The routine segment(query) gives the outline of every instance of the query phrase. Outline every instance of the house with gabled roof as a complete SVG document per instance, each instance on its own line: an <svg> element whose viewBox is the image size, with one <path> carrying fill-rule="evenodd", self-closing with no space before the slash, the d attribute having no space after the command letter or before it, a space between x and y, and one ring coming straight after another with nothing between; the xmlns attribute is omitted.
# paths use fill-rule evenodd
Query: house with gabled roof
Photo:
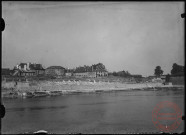
<svg viewBox="0 0 186 135"><path fill-rule="evenodd" d="M13 76L33 76L44 75L45 71L45 69L41 66L43 65L34 63L33 64L29 63L21 63L17 65L16 65L13 70L14 71Z"/></svg>

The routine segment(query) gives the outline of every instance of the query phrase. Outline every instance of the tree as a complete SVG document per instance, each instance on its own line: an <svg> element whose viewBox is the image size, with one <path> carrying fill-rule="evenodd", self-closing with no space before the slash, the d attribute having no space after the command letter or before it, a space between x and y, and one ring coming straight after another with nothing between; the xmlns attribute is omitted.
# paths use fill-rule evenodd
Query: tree
<svg viewBox="0 0 186 135"><path fill-rule="evenodd" d="M122 70L124 71L113 72L114 77L115 76L126 77L130 77L132 75L127 71Z"/></svg>
<svg viewBox="0 0 186 135"><path fill-rule="evenodd" d="M132 75L127 71L126 70L126 76L128 77Z"/></svg>
<svg viewBox="0 0 186 135"><path fill-rule="evenodd" d="M158 77L162 75L163 73L163 71L160 66L158 66L155 68L155 72L154 75L158 76Z"/></svg>
<svg viewBox="0 0 186 135"><path fill-rule="evenodd" d="M113 72L113 76L117 76L119 75L115 72Z"/></svg>
<svg viewBox="0 0 186 135"><path fill-rule="evenodd" d="M179 65L175 63L174 63L172 67L171 74L173 75L181 73L184 73L184 66Z"/></svg>

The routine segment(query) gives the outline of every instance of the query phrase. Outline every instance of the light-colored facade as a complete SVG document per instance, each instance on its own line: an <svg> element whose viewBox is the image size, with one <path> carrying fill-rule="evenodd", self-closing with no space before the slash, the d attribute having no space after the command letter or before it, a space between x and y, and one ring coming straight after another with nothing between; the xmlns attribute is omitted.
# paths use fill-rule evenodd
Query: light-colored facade
<svg viewBox="0 0 186 135"><path fill-rule="evenodd" d="M97 76L96 77L96 72L88 72L88 77L96 78Z"/></svg>
<svg viewBox="0 0 186 135"><path fill-rule="evenodd" d="M97 63L99 64L95 64L91 66L86 66L86 65L83 67L77 67L75 71L74 76L79 77L95 77L93 78L98 77L104 77L108 76L108 71L107 73L105 66L101 63Z"/></svg>
<svg viewBox="0 0 186 135"><path fill-rule="evenodd" d="M89 77L93 78L100 77L104 77L108 76L108 72L106 71L94 71L92 72L87 72L77 73L73 73L73 76L78 77Z"/></svg>
<svg viewBox="0 0 186 135"><path fill-rule="evenodd" d="M106 71L96 71L96 77L103 77L108 76L108 72Z"/></svg>
<svg viewBox="0 0 186 135"><path fill-rule="evenodd" d="M78 77L88 77L88 72L84 72L80 73L73 73L73 76Z"/></svg>
<svg viewBox="0 0 186 135"><path fill-rule="evenodd" d="M93 78L97 77L96 74L96 72L83 72L81 73L73 73L73 76L78 77L89 77Z"/></svg>
<svg viewBox="0 0 186 135"><path fill-rule="evenodd" d="M68 72L64 74L66 75L64 76L70 76L74 75L70 72Z"/></svg>

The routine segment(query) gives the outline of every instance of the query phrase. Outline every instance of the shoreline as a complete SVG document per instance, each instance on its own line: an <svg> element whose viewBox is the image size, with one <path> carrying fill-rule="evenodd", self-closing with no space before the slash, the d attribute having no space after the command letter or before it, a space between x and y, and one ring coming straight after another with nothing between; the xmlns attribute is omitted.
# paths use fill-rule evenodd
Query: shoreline
<svg viewBox="0 0 186 135"><path fill-rule="evenodd" d="M164 85L161 83L137 83L133 84L121 83L115 82L117 83L100 82L96 83L84 82L58 82L39 82L35 84L33 84L30 82L26 83L21 83L19 84L15 87L7 88L6 90L2 90L2 98L21 98L32 97L36 97L53 96L70 94L87 93L109 92L125 91L130 90L152 90L156 91L157 90L168 89L172 88L177 90L179 89L183 89L185 85Z"/></svg>

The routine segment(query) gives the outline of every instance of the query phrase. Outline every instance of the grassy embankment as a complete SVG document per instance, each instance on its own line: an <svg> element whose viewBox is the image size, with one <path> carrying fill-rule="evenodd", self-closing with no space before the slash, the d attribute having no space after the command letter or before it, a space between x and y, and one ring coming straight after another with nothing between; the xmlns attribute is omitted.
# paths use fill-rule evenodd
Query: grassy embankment
<svg viewBox="0 0 186 135"><path fill-rule="evenodd" d="M21 96L26 92L31 92L33 93L37 91L44 91L49 93L52 91L59 91L62 93L60 94L83 92L113 91L119 90L140 89L142 90L148 88L164 87L166 87L161 84L163 83L153 83L151 82L145 83L141 79L141 83L136 83L136 80L131 78L127 78L110 76L109 77L95 78L85 78L65 77L57 79L43 78L39 80L38 78L31 78L27 79L30 81L26 82L2 82L2 95L5 97L10 97L8 96L14 97Z"/></svg>

